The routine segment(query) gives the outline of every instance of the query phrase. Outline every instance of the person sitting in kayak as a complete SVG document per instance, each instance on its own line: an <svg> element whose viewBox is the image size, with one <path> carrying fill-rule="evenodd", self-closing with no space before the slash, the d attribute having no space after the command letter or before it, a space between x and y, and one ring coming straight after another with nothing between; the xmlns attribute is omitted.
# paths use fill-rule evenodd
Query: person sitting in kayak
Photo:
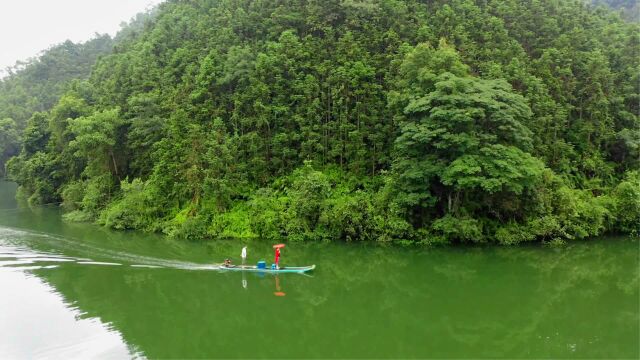
<svg viewBox="0 0 640 360"><path fill-rule="evenodd" d="M224 262L223 266L227 267L231 267L232 265L231 260L227 258L227 259L224 260Z"/></svg>

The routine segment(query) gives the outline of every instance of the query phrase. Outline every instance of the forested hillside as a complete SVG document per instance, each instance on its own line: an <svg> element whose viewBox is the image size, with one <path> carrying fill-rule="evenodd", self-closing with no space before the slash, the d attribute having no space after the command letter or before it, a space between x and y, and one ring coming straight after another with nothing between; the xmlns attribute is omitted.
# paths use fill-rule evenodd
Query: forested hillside
<svg viewBox="0 0 640 360"><path fill-rule="evenodd" d="M88 80L75 83L50 110L33 113L22 135L21 153L8 162L9 176L20 184L20 195L33 204L62 201L70 220L94 221L115 228L165 232L173 237L190 239L258 237L270 240L333 240L411 243L566 241L611 232L637 233L640 222L640 94L640 27L601 7L592 8L583 1L461 0L448 1L352 0L304 1L300 0L194 0L164 2L145 25L130 33L94 65Z"/></svg>
<svg viewBox="0 0 640 360"><path fill-rule="evenodd" d="M640 2L637 0L592 0L592 4L597 5L605 5L615 10L621 11L624 18L631 21L640 21Z"/></svg>
<svg viewBox="0 0 640 360"><path fill-rule="evenodd" d="M68 85L72 80L87 78L98 57L110 52L113 45L112 40L108 35L97 35L92 39L84 43L75 44L70 40L46 50L39 56L24 62L17 62L15 66L9 68L7 77L0 81L0 118L12 118L19 125L24 125L33 112L49 110L57 102L59 97L65 92Z"/></svg>
<svg viewBox="0 0 640 360"><path fill-rule="evenodd" d="M112 39L107 35L97 35L85 43L78 44L68 41L50 48L37 57L24 62L19 62L13 67L9 68L7 76L0 81L0 176L4 175L5 161L20 152L20 134L26 126L26 121L36 112L50 110L63 93L68 90L73 80L84 79L88 78L92 68L99 56L109 53L112 47Z"/></svg>

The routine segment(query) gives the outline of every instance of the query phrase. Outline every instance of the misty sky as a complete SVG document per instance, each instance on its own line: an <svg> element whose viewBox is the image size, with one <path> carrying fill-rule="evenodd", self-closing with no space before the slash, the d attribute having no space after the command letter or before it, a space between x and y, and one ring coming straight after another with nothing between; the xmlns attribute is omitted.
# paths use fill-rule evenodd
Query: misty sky
<svg viewBox="0 0 640 360"><path fill-rule="evenodd" d="M120 28L120 23L129 20L137 13L143 11L148 7L161 2L161 0L0 0L0 76L6 67L14 65L17 60L23 60L37 55L40 51L69 39L75 42L81 42L90 39L94 33L108 33L113 36Z"/></svg>

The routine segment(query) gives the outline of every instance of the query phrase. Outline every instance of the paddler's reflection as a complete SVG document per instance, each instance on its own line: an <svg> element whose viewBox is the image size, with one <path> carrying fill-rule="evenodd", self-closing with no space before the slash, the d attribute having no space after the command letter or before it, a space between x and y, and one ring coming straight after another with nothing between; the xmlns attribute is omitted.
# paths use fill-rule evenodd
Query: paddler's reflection
<svg viewBox="0 0 640 360"><path fill-rule="evenodd" d="M242 287L245 289L247 289L247 285L248 285L245 274L246 273L242 272Z"/></svg>
<svg viewBox="0 0 640 360"><path fill-rule="evenodd" d="M287 294L283 292L282 293L279 280L279 276L277 274L275 277L276 292L274 292L274 295L277 296L284 296Z"/></svg>

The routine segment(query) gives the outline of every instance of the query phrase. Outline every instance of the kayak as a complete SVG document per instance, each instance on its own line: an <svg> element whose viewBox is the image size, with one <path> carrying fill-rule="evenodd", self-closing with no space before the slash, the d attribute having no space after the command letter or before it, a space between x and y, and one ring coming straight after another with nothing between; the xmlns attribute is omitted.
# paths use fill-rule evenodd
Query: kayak
<svg viewBox="0 0 640 360"><path fill-rule="evenodd" d="M247 265L233 265L229 266L221 265L218 270L229 271L240 271L253 272L276 273L303 273L314 270L316 266L315 265L299 267L281 267L280 269L262 268L258 268L257 266Z"/></svg>

